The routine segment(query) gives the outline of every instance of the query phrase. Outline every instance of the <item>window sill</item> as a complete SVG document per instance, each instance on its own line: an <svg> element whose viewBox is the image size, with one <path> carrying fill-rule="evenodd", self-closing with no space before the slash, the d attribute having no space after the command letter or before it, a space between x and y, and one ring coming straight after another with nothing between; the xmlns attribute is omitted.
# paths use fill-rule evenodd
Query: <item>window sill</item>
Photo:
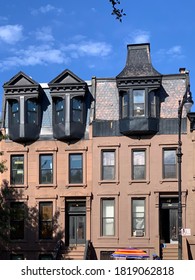
<svg viewBox="0 0 195 280"><path fill-rule="evenodd" d="M168 179L169 178L160 180L160 184L168 182L178 182L178 179L176 178L170 179L172 178Z"/></svg>
<svg viewBox="0 0 195 280"><path fill-rule="evenodd" d="M66 187L67 189L71 187L79 187L86 188L87 186L87 184L85 184L81 183L81 184L76 183L74 184L69 184L65 185L65 189Z"/></svg>
<svg viewBox="0 0 195 280"><path fill-rule="evenodd" d="M102 180L98 181L99 186L100 185L105 184L114 184L118 185L119 183L119 181L115 180Z"/></svg>
<svg viewBox="0 0 195 280"><path fill-rule="evenodd" d="M119 240L119 238L115 236L101 236L97 238L99 239L97 240Z"/></svg>
<svg viewBox="0 0 195 280"><path fill-rule="evenodd" d="M45 187L53 188L55 188L53 189L57 188L57 185L55 184L38 184L36 187L37 189L42 188L47 188Z"/></svg>
<svg viewBox="0 0 195 280"><path fill-rule="evenodd" d="M23 185L18 185L20 184L16 185L10 184L10 187L15 188L22 188L27 189L28 187L29 186L25 184Z"/></svg>
<svg viewBox="0 0 195 280"><path fill-rule="evenodd" d="M140 183L149 184L150 182L150 180L144 180L146 179L142 180L131 180L129 181L129 185L136 183Z"/></svg>

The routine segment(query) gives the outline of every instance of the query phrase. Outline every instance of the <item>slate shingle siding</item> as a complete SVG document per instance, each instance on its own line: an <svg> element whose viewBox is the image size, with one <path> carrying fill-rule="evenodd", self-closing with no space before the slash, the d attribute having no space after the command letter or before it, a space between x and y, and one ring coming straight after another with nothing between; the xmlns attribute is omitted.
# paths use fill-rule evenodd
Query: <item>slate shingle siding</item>
<svg viewBox="0 0 195 280"><path fill-rule="evenodd" d="M119 97L118 90L116 84L116 79L104 79L106 80L96 79L96 84L95 109L96 107L95 116L95 120L119 120ZM178 108L178 103L182 98L185 92L186 83L184 75L177 74L175 75L169 75L163 76L162 81L162 88L164 92L162 95L160 113L160 118L177 118ZM183 113L185 114L185 109Z"/></svg>
<svg viewBox="0 0 195 280"><path fill-rule="evenodd" d="M118 90L116 85L116 81L115 79L111 80L107 79L109 80L97 80L96 83L96 91L95 104L96 109L95 114L95 118L98 120L118 120L119 118L119 97Z"/></svg>
<svg viewBox="0 0 195 280"><path fill-rule="evenodd" d="M174 77L163 76L162 83L162 85L167 95L167 96L164 101L164 102L161 103L161 110L160 117L163 118L177 118L178 110L178 104L179 100L182 100L184 94L186 89L186 85L185 84L186 82L183 76L183 79L182 76L179 75ZM185 109L183 113L185 114Z"/></svg>

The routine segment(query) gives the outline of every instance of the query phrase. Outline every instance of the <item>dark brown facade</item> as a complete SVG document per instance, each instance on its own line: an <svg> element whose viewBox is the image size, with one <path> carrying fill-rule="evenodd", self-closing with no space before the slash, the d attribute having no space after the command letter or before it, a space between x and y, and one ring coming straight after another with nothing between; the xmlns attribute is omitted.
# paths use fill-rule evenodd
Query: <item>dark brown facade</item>
<svg viewBox="0 0 195 280"><path fill-rule="evenodd" d="M125 68L114 78L94 78L89 82L85 82L69 70L64 71L47 84L38 84L21 71L4 85L4 111L2 132L9 137L1 142L1 148L4 152L2 159L6 161L7 171L1 175L2 180L6 180L9 188L18 192L17 197L9 197L10 208L17 213L28 213L28 219L18 214L10 218L11 227L8 233L10 240L2 250L1 259L18 258L34 259L45 258L78 259L109 259L112 252L117 248L134 247L145 249L150 256L155 252L165 259L178 259L178 167L177 158L178 136L178 101L182 99L189 84L189 73L184 69L177 74L164 75L155 70L151 62L149 44L127 45L127 58ZM192 121L194 117L192 112L188 119L184 111L182 122L182 194L183 228L187 229L187 236L183 236L183 259L195 259L194 234L195 227L193 219L194 201L194 137ZM23 230L17 230L19 224Z"/></svg>

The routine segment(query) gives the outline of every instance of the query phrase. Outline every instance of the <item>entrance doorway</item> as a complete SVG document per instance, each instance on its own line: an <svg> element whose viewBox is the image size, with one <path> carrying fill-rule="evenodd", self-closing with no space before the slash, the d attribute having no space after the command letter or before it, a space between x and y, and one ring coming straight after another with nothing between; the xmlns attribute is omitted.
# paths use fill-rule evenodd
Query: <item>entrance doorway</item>
<svg viewBox="0 0 195 280"><path fill-rule="evenodd" d="M66 209L66 245L69 246L74 245L85 244L86 240L86 205L85 201L80 201L74 200L76 201L69 201L65 204L67 204Z"/></svg>
<svg viewBox="0 0 195 280"><path fill-rule="evenodd" d="M161 243L178 243L178 199L176 198L161 198L160 203L160 229L160 237Z"/></svg>

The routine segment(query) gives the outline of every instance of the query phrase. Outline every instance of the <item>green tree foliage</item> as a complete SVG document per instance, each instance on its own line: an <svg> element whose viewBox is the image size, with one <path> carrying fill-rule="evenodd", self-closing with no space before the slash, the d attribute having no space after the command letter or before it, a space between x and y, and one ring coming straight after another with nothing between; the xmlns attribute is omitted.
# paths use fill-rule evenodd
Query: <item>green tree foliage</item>
<svg viewBox="0 0 195 280"><path fill-rule="evenodd" d="M117 20L120 20L118 21L122 22L123 15L124 16L126 15L123 10L124 9L120 9L119 7L120 5L120 1L118 0L109 0L110 4L111 2L112 8L112 12L111 14L115 16Z"/></svg>

